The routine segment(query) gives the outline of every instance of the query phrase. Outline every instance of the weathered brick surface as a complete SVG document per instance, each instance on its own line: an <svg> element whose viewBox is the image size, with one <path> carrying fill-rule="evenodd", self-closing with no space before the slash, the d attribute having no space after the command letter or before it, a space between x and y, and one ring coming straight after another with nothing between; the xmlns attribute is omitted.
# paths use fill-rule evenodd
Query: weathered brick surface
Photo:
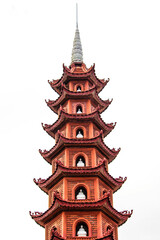
<svg viewBox="0 0 160 240"><path fill-rule="evenodd" d="M50 233L53 226L54 226L56 227L58 232L62 235L62 214L59 215L47 224L45 228L46 232L46 240L50 240Z"/></svg>
<svg viewBox="0 0 160 240"><path fill-rule="evenodd" d="M49 199L50 199L49 204L50 206L53 202L53 193L57 190L60 194L63 199L63 180L62 180L56 184L49 192Z"/></svg>
<svg viewBox="0 0 160 240"><path fill-rule="evenodd" d="M101 154L97 149L96 151L96 164L99 164L100 160L102 160L105 156Z"/></svg>
<svg viewBox="0 0 160 240"><path fill-rule="evenodd" d="M100 130L101 129L98 129L95 125L94 123L93 128L93 135L95 138L98 134L99 136Z"/></svg>
<svg viewBox="0 0 160 240"><path fill-rule="evenodd" d="M72 83L73 85L73 89L76 93L77 89L77 86L82 86L81 89L83 91L87 90L85 88L85 82L87 81L83 80L85 81L78 81L78 83L77 85L77 81L73 81Z"/></svg>
<svg viewBox="0 0 160 240"><path fill-rule="evenodd" d="M56 160L55 162L56 159L60 161L64 164L65 164L64 160L65 162L65 151L62 151L59 155L55 156L57 157L53 159L52 162L52 170L53 174L56 168Z"/></svg>
<svg viewBox="0 0 160 240"><path fill-rule="evenodd" d="M68 199L71 200L72 198L72 192L73 190L77 184L86 184L88 186L90 194L90 199L95 199L94 192L94 179L90 179L82 177L83 178L78 178L78 181L76 178L70 179L68 179L68 190L67 188L68 194Z"/></svg>
<svg viewBox="0 0 160 240"><path fill-rule="evenodd" d="M110 194L111 199L111 203L112 203L113 197L113 192L109 186L108 188L108 185L103 182L104 181L99 180L99 193L101 198L103 196L103 192L105 188L106 190L111 192L111 196Z"/></svg>
<svg viewBox="0 0 160 240"><path fill-rule="evenodd" d="M83 131L83 126L85 128L86 136L84 135L86 138L89 138L89 123L70 123L71 127L71 138L75 138L76 136L76 130L77 128L81 128L81 126Z"/></svg>
<svg viewBox="0 0 160 240"><path fill-rule="evenodd" d="M86 219L91 225L91 231L92 237L96 237L97 235L97 212L87 212L89 213L83 212L73 212L69 214L67 214L66 219L67 224L66 225L67 233L67 237L69 238L73 236L73 231L74 231L73 229L74 223L77 219L82 218Z"/></svg>
<svg viewBox="0 0 160 240"><path fill-rule="evenodd" d="M87 100L83 99L85 100L81 99L77 100L79 99L75 100L71 100L72 108L72 113L75 114L76 113L76 109L78 105L82 105L83 107L82 108L84 109L83 113L86 113L87 111Z"/></svg>
<svg viewBox="0 0 160 240"><path fill-rule="evenodd" d="M114 223L116 222L114 222L107 216L103 214L102 215L102 233L104 234L106 232L108 224L109 225L112 227L113 231L113 236L115 240L119 239L118 238L118 226Z"/></svg>
<svg viewBox="0 0 160 240"><path fill-rule="evenodd" d="M69 151L69 167L71 167L75 166L74 160L74 156L78 153L81 153L82 152L86 154L88 158L88 165L90 166L92 165L91 160L91 153L92 149L90 148L70 148Z"/></svg>

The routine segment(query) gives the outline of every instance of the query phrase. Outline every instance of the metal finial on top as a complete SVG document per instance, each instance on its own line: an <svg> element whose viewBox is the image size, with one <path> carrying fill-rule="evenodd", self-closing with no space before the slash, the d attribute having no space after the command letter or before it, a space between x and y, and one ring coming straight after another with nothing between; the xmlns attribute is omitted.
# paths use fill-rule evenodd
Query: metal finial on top
<svg viewBox="0 0 160 240"><path fill-rule="evenodd" d="M83 61L83 55L81 43L79 31L78 26L78 5L76 2L76 28L74 40L73 44L72 55L71 62L74 63L82 63Z"/></svg>
<svg viewBox="0 0 160 240"><path fill-rule="evenodd" d="M76 28L78 28L78 3L76 3Z"/></svg>

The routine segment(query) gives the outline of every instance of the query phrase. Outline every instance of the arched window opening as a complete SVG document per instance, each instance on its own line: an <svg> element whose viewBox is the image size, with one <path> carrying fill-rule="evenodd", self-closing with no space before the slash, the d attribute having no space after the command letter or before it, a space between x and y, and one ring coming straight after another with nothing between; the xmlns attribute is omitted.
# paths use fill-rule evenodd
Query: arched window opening
<svg viewBox="0 0 160 240"><path fill-rule="evenodd" d="M77 86L77 92L81 92L82 90L81 91L81 86Z"/></svg>
<svg viewBox="0 0 160 240"><path fill-rule="evenodd" d="M82 200L87 199L87 190L85 188L81 186L82 187L77 188L75 192L75 199Z"/></svg>
<svg viewBox="0 0 160 240"><path fill-rule="evenodd" d="M88 227L86 223L84 222L79 222L76 227L76 236L83 237L88 236Z"/></svg>
<svg viewBox="0 0 160 240"><path fill-rule="evenodd" d="M78 156L76 160L76 166L79 167L85 167L86 163L85 165L85 158L82 156Z"/></svg>
<svg viewBox="0 0 160 240"><path fill-rule="evenodd" d="M77 114L81 114L82 112L82 107L81 106L77 106L76 111Z"/></svg>
<svg viewBox="0 0 160 240"><path fill-rule="evenodd" d="M81 129L77 129L76 133L76 137L79 138L83 138L84 136L83 130Z"/></svg>

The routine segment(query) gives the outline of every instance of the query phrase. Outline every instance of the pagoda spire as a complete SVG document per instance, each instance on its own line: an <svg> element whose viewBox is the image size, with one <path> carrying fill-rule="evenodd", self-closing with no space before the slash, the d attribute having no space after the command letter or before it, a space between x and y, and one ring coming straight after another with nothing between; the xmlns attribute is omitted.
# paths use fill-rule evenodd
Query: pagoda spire
<svg viewBox="0 0 160 240"><path fill-rule="evenodd" d="M82 63L83 61L83 56L82 47L81 43L79 30L78 27L78 4L76 4L76 28L75 35L73 43L72 55L71 59L71 63Z"/></svg>

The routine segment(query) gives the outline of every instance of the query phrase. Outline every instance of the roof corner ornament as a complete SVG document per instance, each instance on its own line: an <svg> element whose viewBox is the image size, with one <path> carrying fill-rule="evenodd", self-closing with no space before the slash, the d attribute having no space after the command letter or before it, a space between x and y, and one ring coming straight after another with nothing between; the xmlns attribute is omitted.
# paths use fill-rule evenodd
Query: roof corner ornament
<svg viewBox="0 0 160 240"><path fill-rule="evenodd" d="M82 63L83 61L83 56L82 47L81 43L79 30L78 27L78 5L76 2L76 27L75 36L74 38L72 52L71 63Z"/></svg>

